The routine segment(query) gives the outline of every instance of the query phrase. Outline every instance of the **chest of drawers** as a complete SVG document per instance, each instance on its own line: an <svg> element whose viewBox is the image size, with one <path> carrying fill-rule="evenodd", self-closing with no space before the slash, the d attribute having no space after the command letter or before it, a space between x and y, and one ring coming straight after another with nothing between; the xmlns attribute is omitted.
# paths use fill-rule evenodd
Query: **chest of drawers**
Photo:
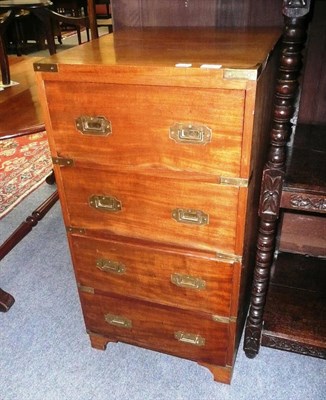
<svg viewBox="0 0 326 400"><path fill-rule="evenodd" d="M93 347L104 349L109 341L121 341L193 360L209 368L217 381L230 382L235 358L245 317L252 270L257 221L257 207L262 164L268 141L276 55L274 50L281 32L274 29L236 30L192 29L149 29L119 31L34 64L43 107L63 214L86 327Z"/></svg>

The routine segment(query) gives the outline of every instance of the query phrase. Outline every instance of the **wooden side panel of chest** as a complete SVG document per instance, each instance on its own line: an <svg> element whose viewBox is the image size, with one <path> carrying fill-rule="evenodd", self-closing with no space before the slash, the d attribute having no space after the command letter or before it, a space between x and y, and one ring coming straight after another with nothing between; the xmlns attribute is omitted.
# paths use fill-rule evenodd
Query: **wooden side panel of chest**
<svg viewBox="0 0 326 400"><path fill-rule="evenodd" d="M255 217L254 213L261 168L258 147L264 147L263 130L267 132L268 118L264 116L271 103L264 97L268 81L272 79L272 62L257 81L257 71L225 72L213 69L164 67L137 69L123 65L104 65L101 59L96 66L59 65L57 73L44 72L38 73L39 89L43 102L51 150L67 233L86 326L94 348L104 348L109 341L121 341L191 359L210 368L216 380L230 382L245 308L243 304L246 278L251 260L250 243L254 236Z"/></svg>

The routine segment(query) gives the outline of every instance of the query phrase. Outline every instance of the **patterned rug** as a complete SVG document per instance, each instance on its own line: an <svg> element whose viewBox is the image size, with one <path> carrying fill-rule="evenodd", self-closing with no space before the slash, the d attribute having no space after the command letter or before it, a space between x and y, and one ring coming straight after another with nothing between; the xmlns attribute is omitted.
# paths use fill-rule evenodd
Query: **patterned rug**
<svg viewBox="0 0 326 400"><path fill-rule="evenodd" d="M39 186L52 171L52 163L47 140L45 132L36 134L23 136L19 138L11 139L0 141L0 219L4 217L7 213L20 203L25 197Z"/></svg>
<svg viewBox="0 0 326 400"><path fill-rule="evenodd" d="M68 27L62 30L61 31L62 40L64 40L73 36L77 35L77 31L76 30L72 28L70 30ZM85 30L83 27L82 31Z"/></svg>
<svg viewBox="0 0 326 400"><path fill-rule="evenodd" d="M69 28L70 27L65 27L65 28L61 30L62 41L63 40L64 42L64 40L72 37L75 36L77 37L77 31L73 27ZM81 32L84 32L86 30L83 26L81 29Z"/></svg>

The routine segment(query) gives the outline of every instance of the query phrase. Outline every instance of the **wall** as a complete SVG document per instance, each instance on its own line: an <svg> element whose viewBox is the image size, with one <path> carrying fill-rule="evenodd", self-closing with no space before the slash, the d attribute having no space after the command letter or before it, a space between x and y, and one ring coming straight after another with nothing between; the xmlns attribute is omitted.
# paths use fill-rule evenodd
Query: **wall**
<svg viewBox="0 0 326 400"><path fill-rule="evenodd" d="M111 0L114 23L114 29L117 30L125 26L215 26L224 27L237 26L270 26L281 25L283 20L281 11L282 9L282 0L187 0Z"/></svg>
<svg viewBox="0 0 326 400"><path fill-rule="evenodd" d="M321 123L326 124L326 0L316 0L314 5L311 24L310 25L306 49L306 53L304 61L302 92L300 104L298 120L302 123Z"/></svg>

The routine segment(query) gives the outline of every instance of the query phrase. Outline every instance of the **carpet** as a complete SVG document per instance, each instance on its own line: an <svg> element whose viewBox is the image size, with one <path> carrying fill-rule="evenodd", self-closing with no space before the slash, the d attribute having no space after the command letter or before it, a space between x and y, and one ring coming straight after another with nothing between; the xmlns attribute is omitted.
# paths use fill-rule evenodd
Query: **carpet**
<svg viewBox="0 0 326 400"><path fill-rule="evenodd" d="M73 27L67 27L69 26L62 28L61 33L61 37L63 41L66 39L70 38L76 35L77 37L77 32L75 28ZM84 32L86 30L83 26L81 29L81 32Z"/></svg>
<svg viewBox="0 0 326 400"><path fill-rule="evenodd" d="M52 163L46 133L42 132L36 134L24 136L17 138L0 141L0 219L4 217L11 210L21 202L25 197L39 186L52 171Z"/></svg>

